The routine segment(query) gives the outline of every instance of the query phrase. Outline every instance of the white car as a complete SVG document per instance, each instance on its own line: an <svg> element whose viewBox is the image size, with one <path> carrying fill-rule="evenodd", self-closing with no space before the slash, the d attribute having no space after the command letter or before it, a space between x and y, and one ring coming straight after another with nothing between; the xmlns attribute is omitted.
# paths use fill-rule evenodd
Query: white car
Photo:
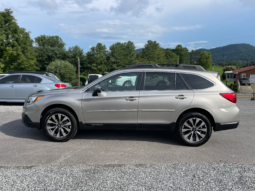
<svg viewBox="0 0 255 191"><path fill-rule="evenodd" d="M100 74L88 74L87 81L86 79L85 85L87 85L95 80L96 80L101 77L103 76Z"/></svg>

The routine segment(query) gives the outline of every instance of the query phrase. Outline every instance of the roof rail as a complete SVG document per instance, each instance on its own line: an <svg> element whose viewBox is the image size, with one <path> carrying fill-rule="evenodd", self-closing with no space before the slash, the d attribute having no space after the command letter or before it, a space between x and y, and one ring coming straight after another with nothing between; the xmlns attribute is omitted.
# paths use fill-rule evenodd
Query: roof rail
<svg viewBox="0 0 255 191"><path fill-rule="evenodd" d="M47 74L47 72L35 71L7 71L6 73L12 74L15 73L32 73L43 74Z"/></svg>
<svg viewBox="0 0 255 191"><path fill-rule="evenodd" d="M162 65L171 65L171 67L161 67L157 64L138 64L136 65L132 65L124 68L122 69L127 69L144 68L153 68L170 69L178 69L193 70L206 71L203 67L199 65L195 65L181 64L177 65L169 64L159 64Z"/></svg>

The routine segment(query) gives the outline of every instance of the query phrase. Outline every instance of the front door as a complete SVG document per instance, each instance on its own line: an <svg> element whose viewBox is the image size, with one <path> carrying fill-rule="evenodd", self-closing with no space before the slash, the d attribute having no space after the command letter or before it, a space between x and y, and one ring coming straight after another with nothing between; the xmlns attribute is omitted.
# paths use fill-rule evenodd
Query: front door
<svg viewBox="0 0 255 191"><path fill-rule="evenodd" d="M11 76L4 77L0 79L0 99L3 100L15 100L15 89L16 87L19 83L20 75L9 75Z"/></svg>
<svg viewBox="0 0 255 191"><path fill-rule="evenodd" d="M176 116L185 108L189 106L193 99L194 94L193 90L189 89L178 74L167 72L146 72L145 82L144 85L143 90L140 91L139 105L138 112L138 124L169 124L175 121Z"/></svg>
<svg viewBox="0 0 255 191"><path fill-rule="evenodd" d="M82 108L85 121L86 124L93 124L97 125L106 124L137 124L137 120L139 96L138 84L140 73L138 72L131 72L129 73L123 73L112 76L102 81L96 85L101 85L102 92L97 95L98 96L93 96L94 86L85 92L82 99Z"/></svg>

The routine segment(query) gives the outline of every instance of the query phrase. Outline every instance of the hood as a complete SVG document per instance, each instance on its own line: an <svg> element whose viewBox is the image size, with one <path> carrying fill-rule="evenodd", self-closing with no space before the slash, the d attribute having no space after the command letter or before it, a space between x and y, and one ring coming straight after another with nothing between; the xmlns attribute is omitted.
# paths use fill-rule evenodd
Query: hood
<svg viewBox="0 0 255 191"><path fill-rule="evenodd" d="M31 95L35 96L33 95L38 96L53 95L58 94L64 94L69 92L73 90L74 89L55 89L57 90L52 90L44 91L33 94Z"/></svg>

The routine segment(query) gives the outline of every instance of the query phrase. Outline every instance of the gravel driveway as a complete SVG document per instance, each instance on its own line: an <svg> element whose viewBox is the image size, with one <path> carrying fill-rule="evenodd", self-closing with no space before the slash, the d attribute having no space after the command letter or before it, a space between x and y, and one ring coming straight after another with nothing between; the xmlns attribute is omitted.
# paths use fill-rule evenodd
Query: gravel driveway
<svg viewBox="0 0 255 191"><path fill-rule="evenodd" d="M174 136L159 132L82 131L76 138L66 143L56 143L48 141L41 131L25 127L21 122L20 112L22 111L22 106L0 106L0 167L0 190L119 190L255 190L255 141L254 137L255 131L254 119L255 115L255 103L248 98L238 98L238 105L241 111L241 119L240 126L235 130L214 132L210 141L203 146L194 148L182 146Z"/></svg>

